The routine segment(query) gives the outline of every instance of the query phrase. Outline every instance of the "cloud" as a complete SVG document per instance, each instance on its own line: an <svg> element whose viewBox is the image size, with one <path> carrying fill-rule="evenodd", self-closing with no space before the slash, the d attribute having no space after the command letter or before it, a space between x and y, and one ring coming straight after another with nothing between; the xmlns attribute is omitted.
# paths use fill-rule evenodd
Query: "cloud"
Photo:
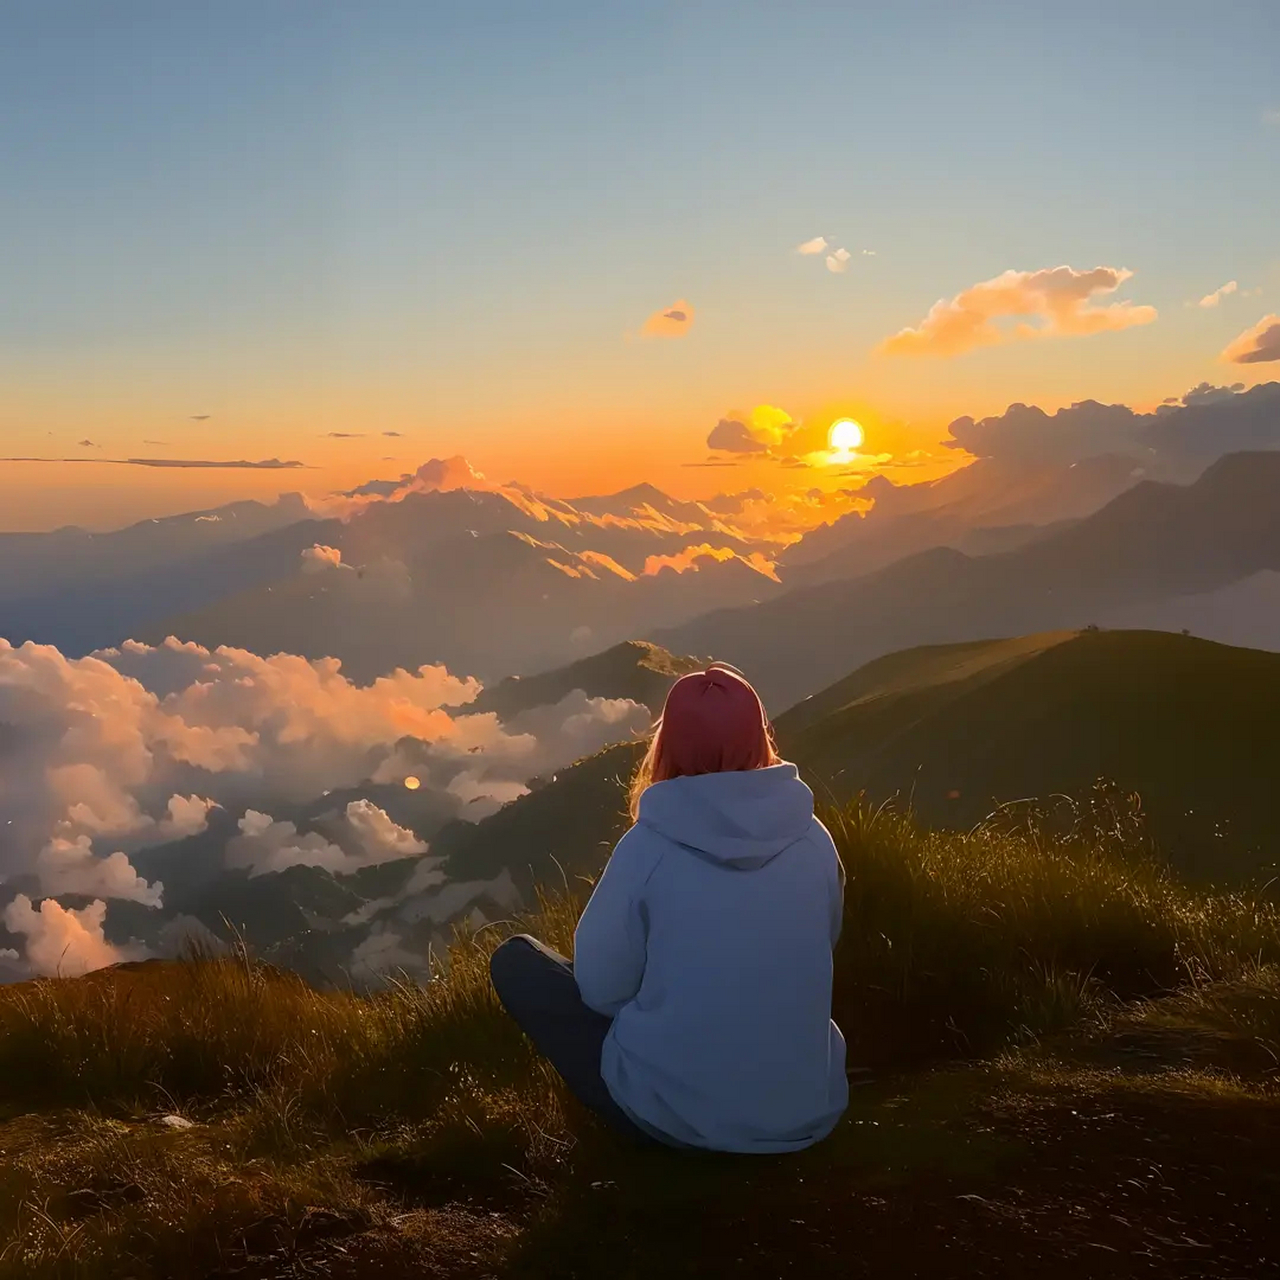
<svg viewBox="0 0 1280 1280"><path fill-rule="evenodd" d="M171 640L154 647L133 642L83 658L68 659L52 646L0 642L0 813L0 876L34 869L38 855L55 838L73 842L82 835L126 851L201 829L213 801L238 810L260 795L296 803L369 778L405 736L434 743L458 732L446 708L466 705L479 691L478 682L454 678L441 666L396 672L362 687L347 680L335 659L312 661L285 653L266 658L231 648L208 649Z"/></svg>
<svg viewBox="0 0 1280 1280"><path fill-rule="evenodd" d="M1280 360L1280 315L1269 314L1232 341L1222 353L1221 358L1225 361L1240 364L1262 363Z"/></svg>
<svg viewBox="0 0 1280 1280"><path fill-rule="evenodd" d="M692 306L682 298L669 307L658 311L649 316L642 328L642 334L651 337L681 338L689 331L694 320L694 312Z"/></svg>
<svg viewBox="0 0 1280 1280"><path fill-rule="evenodd" d="M428 846L417 838L413 832L395 823L384 810L365 799L348 802L345 817L368 860L385 861L384 855L397 858L426 853Z"/></svg>
<svg viewBox="0 0 1280 1280"><path fill-rule="evenodd" d="M239 460L223 461L178 459L116 458L88 459L81 457L5 457L0 460L7 463L32 462L82 462L91 461L97 463L158 468L232 469L275 470L306 468L306 464L296 460L284 461L274 458L256 461ZM87 445L93 442L80 442Z"/></svg>
<svg viewBox="0 0 1280 1280"><path fill-rule="evenodd" d="M112 461L137 466L169 468L246 469L275 470L304 468L306 464L295 460L284 461L274 458L254 461L246 460L227 460L221 461L178 459L155 459L133 458Z"/></svg>
<svg viewBox="0 0 1280 1280"><path fill-rule="evenodd" d="M771 496L761 489L754 488L727 494L719 494L704 501L703 505L710 511L725 515L737 515L742 513L749 504L771 501Z"/></svg>
<svg viewBox="0 0 1280 1280"><path fill-rule="evenodd" d="M879 345L881 354L954 356L981 346L1023 339L1088 335L1146 324L1156 320L1156 308L1123 302L1102 306L1090 304L1096 296L1112 293L1134 274L1125 268L1098 267L1088 272L1063 266L1031 272L1007 271L998 277L977 284L948 300L938 300L918 326L905 328ZM1020 321L1011 329L1002 329L995 322L1006 317Z"/></svg>
<svg viewBox="0 0 1280 1280"><path fill-rule="evenodd" d="M343 568L342 555L341 550L322 544L315 544L301 552L302 569L304 573L313 574Z"/></svg>
<svg viewBox="0 0 1280 1280"><path fill-rule="evenodd" d="M775 406L763 404L755 407L749 416L734 410L719 421L709 434L706 443L709 448L723 452L739 454L757 454L770 452L791 437L800 425L785 411Z"/></svg>
<svg viewBox="0 0 1280 1280"><path fill-rule="evenodd" d="M365 867L424 853L428 846L407 829L398 825L379 807L367 800L350 801L341 821L330 825L329 836L318 831L301 833L293 821L278 821L256 809L248 809L238 822L240 834L227 842L226 859L228 867L248 869L251 877L282 871L295 866L318 867L337 875L351 874Z"/></svg>
<svg viewBox="0 0 1280 1280"><path fill-rule="evenodd" d="M947 448L962 448L978 457L997 457L1030 461L1067 462L1081 457L1110 452L1128 447L1139 424L1137 414L1125 405L1104 405L1094 401L1083 401L1049 414L1037 406L1016 403L1002 414L978 420L966 416L953 421L949 428L951 439L944 442Z"/></svg>
<svg viewBox="0 0 1280 1280"><path fill-rule="evenodd" d="M125 853L117 851L105 858L95 857L90 836L82 834L71 840L56 836L38 855L36 866L43 892L49 895L73 894L133 901L151 907L161 907L163 887L161 883L148 884L135 870Z"/></svg>
<svg viewBox="0 0 1280 1280"><path fill-rule="evenodd" d="M1263 123L1272 126L1280 126L1280 109L1270 109L1263 112Z"/></svg>
<svg viewBox="0 0 1280 1280"><path fill-rule="evenodd" d="M1164 403L1185 406L1211 404L1229 402L1233 396L1245 390L1245 383L1239 382L1226 386L1215 386L1205 381L1188 391L1184 396L1167 399Z"/></svg>
<svg viewBox="0 0 1280 1280"><path fill-rule="evenodd" d="M386 438L403 438L403 433L398 431L390 430L382 432L382 435Z"/></svg>
<svg viewBox="0 0 1280 1280"><path fill-rule="evenodd" d="M706 443L709 448L726 452L743 453L764 453L768 451L769 445L755 437L745 423L735 419L721 419L708 435Z"/></svg>
<svg viewBox="0 0 1280 1280"><path fill-rule="evenodd" d="M212 650L171 639L157 647L131 642L81 658L68 658L51 646L0 644L0 878L31 874L48 894L73 893L159 905L163 888L137 876L130 854L207 828L210 809L220 804L240 825L225 851L229 862L260 874L303 863L340 872L425 852L425 844L372 801L358 797L302 826L286 812L336 791L401 784L411 773L457 817L477 819L526 791L527 781L646 729L648 709L626 700L590 698L580 691L502 724L495 715L466 712L481 686L435 665L397 672L361 686L345 678L337 661L279 654L266 657L227 647ZM71 930L70 918L58 914L38 928Z"/></svg>
<svg viewBox="0 0 1280 1280"><path fill-rule="evenodd" d="M91 970L117 963L130 957L126 951L116 948L106 941L103 928L107 909L105 901L97 900L80 910L66 909L54 900L47 897L36 911L28 895L19 894L6 907L3 914L4 925L11 932L25 936L26 960L33 971L44 976L79 976Z"/></svg>
<svg viewBox="0 0 1280 1280"><path fill-rule="evenodd" d="M398 479L369 481L350 490L307 499L312 513L322 516L348 519L377 502L398 502L415 493L443 492L464 489L480 492L501 492L510 497L511 490L492 483L472 467L465 457L458 455L444 459L434 458L420 465L415 472L402 474Z"/></svg>
<svg viewBox="0 0 1280 1280"><path fill-rule="evenodd" d="M379 923L354 950L351 959L352 978L364 982L376 981L394 973L425 976L430 970L429 956L419 951L409 950L399 932L389 925Z"/></svg>
<svg viewBox="0 0 1280 1280"><path fill-rule="evenodd" d="M649 556L646 560L643 572L646 576L654 576L664 571L673 571L678 574L698 571L704 562L719 563L738 561L764 576L777 581L776 565L760 552L753 552L745 557L730 548L712 546L709 542L694 546L688 546L678 553Z"/></svg>
<svg viewBox="0 0 1280 1280"><path fill-rule="evenodd" d="M102 446L87 438L77 442L78 446L84 448L101 448Z"/></svg>
<svg viewBox="0 0 1280 1280"><path fill-rule="evenodd" d="M825 263L828 270L834 273L841 274L847 271L852 255L847 248L837 247L825 237L818 236L797 246L796 253L807 256L818 256L825 255ZM864 255L870 251L863 250Z"/></svg>
<svg viewBox="0 0 1280 1280"><path fill-rule="evenodd" d="M326 438L337 439L361 439L366 438L366 433L359 433L335 431L327 432Z"/></svg>
<svg viewBox="0 0 1280 1280"><path fill-rule="evenodd" d="M948 448L963 448L978 458L995 458L1033 464L1064 464L1104 454L1126 455L1145 463L1177 467L1194 462L1202 463L1229 452L1280 447L1280 383L1261 384L1246 392L1242 382L1219 388L1203 382L1180 397L1173 397L1151 413L1139 413L1125 405L1106 405L1089 399L1049 413L1035 406L1014 403L1004 413L976 421L966 416L951 423Z"/></svg>
<svg viewBox="0 0 1280 1280"><path fill-rule="evenodd" d="M1238 291L1238 281L1230 280L1219 288L1201 298L1197 305L1202 308L1212 308L1217 307L1222 298Z"/></svg>

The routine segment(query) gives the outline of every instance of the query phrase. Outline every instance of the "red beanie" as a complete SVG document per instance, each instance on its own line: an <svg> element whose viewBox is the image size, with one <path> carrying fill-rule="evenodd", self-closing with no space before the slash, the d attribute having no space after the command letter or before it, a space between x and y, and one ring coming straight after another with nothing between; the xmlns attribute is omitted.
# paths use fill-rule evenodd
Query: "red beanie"
<svg viewBox="0 0 1280 1280"><path fill-rule="evenodd" d="M654 772L656 780L707 773L749 770L767 766L775 760L764 710L757 693L744 678L718 663L704 671L680 678L668 693L661 720Z"/></svg>

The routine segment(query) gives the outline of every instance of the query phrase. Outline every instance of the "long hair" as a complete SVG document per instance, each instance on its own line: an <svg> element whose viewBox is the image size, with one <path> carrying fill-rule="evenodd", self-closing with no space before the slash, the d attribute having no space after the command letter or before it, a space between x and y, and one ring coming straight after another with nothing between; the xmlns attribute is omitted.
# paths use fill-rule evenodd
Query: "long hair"
<svg viewBox="0 0 1280 1280"><path fill-rule="evenodd" d="M638 817L641 796L650 785L683 776L759 769L780 763L772 730L758 695L743 675L726 664L714 663L704 671L681 677L670 690L645 754L631 780L629 793L632 821Z"/></svg>

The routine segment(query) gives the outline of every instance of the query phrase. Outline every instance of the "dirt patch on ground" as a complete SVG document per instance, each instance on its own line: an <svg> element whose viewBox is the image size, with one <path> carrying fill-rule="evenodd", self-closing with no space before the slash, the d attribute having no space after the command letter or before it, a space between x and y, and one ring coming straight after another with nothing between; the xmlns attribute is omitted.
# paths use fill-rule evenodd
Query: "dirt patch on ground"
<svg viewBox="0 0 1280 1280"><path fill-rule="evenodd" d="M433 1276L480 1280L621 1280L687 1277L810 1277L996 1280L1260 1280L1280 1273L1273 1208L1279 1201L1280 1106L1266 1101L1217 1104L1193 1097L1019 1092L981 1097L962 1115L945 1092L934 1121L927 1101L883 1100L852 1116L829 1147L784 1160L759 1161L626 1151L603 1139L580 1157L567 1181L542 1193L528 1188L522 1206L449 1205L390 1214L375 1227L254 1264L235 1273L263 1280L308 1275L344 1278Z"/></svg>

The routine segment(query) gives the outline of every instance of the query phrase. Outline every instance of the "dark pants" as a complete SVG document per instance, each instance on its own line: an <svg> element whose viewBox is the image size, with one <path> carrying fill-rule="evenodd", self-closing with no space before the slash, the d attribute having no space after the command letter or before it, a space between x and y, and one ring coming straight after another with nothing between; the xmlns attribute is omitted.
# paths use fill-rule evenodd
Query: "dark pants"
<svg viewBox="0 0 1280 1280"><path fill-rule="evenodd" d="M613 1020L589 1008L581 999L570 961L530 936L517 934L497 947L490 960L490 975L496 993L509 1014L560 1075L575 1097L616 1131L649 1144L656 1141L640 1129L613 1100L601 1076L601 1052Z"/></svg>

